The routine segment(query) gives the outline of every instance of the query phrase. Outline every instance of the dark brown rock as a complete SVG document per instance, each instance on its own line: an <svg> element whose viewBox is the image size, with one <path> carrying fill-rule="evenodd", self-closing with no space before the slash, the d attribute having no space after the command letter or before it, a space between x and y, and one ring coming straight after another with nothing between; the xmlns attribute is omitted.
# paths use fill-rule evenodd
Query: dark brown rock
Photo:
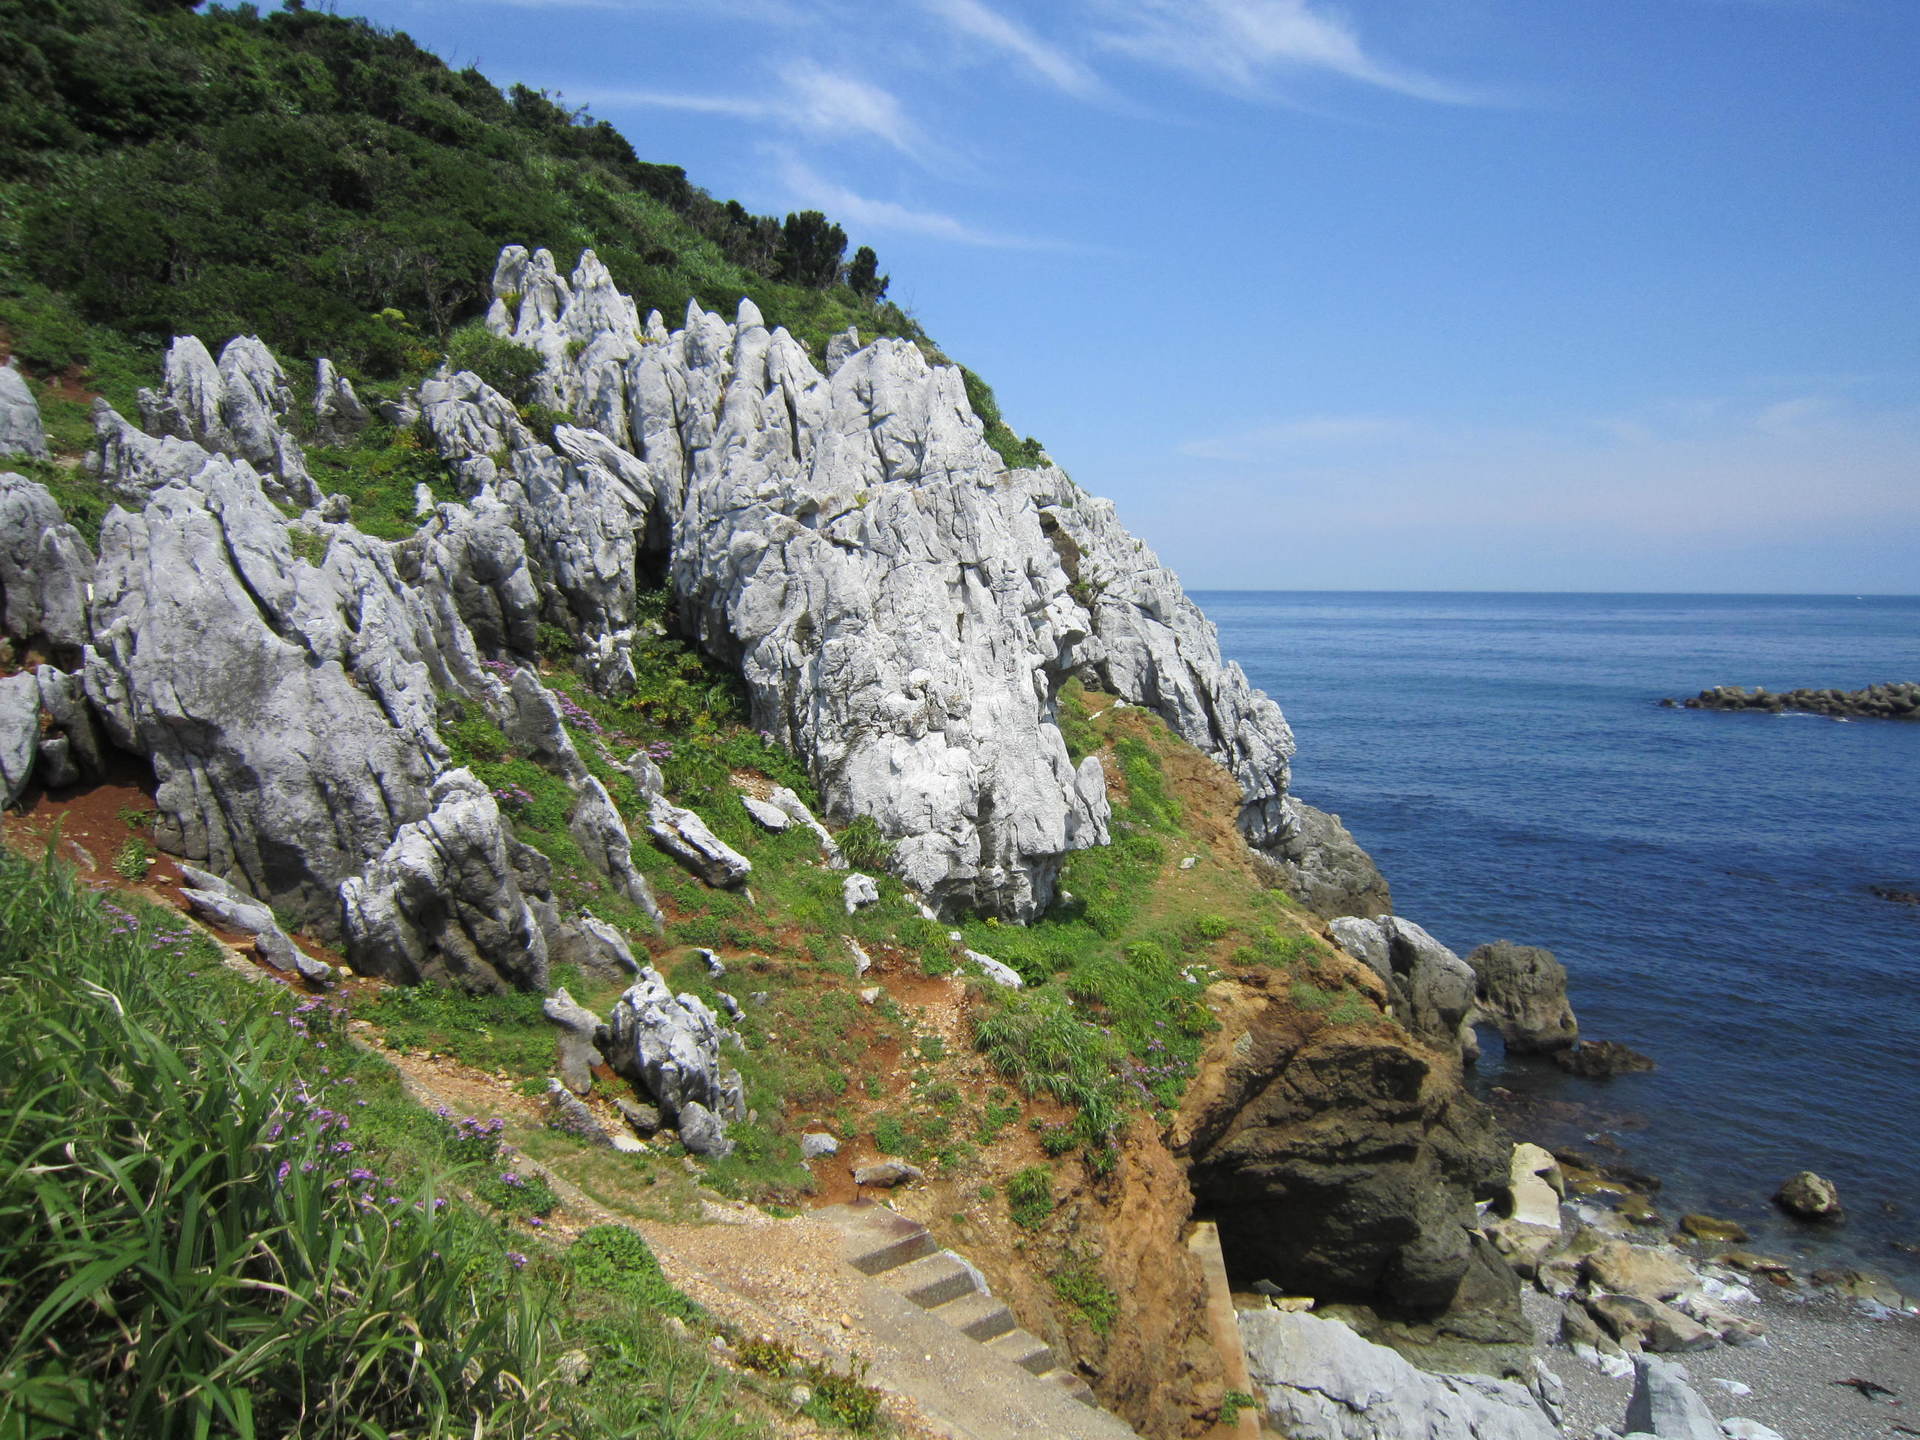
<svg viewBox="0 0 1920 1440"><path fill-rule="evenodd" d="M1230 1271L1246 1282L1267 1277L1286 1291L1428 1317L1447 1311L1466 1288L1507 1325L1518 1321L1518 1287L1463 1285L1474 1267L1475 1200L1494 1198L1507 1184L1510 1145L1486 1107L1463 1090L1457 1064L1385 1022L1337 1027L1298 1013L1286 1002L1284 979L1255 975L1231 987L1215 1037L1175 1129L1174 1144L1189 1157L1198 1213L1217 1221Z"/></svg>
<svg viewBox="0 0 1920 1440"><path fill-rule="evenodd" d="M1552 1053L1575 1045L1579 1039L1578 1024L1567 998L1567 973L1563 965L1546 949L1498 941L1476 948L1466 958L1475 975L1477 1002L1481 1011L1498 1026L1510 1053Z"/></svg>
<svg viewBox="0 0 1920 1440"><path fill-rule="evenodd" d="M1569 1073L1586 1078L1604 1078L1620 1074L1652 1071L1657 1067L1652 1059L1619 1042L1607 1041L1584 1041L1570 1048L1557 1051L1553 1057L1556 1064Z"/></svg>

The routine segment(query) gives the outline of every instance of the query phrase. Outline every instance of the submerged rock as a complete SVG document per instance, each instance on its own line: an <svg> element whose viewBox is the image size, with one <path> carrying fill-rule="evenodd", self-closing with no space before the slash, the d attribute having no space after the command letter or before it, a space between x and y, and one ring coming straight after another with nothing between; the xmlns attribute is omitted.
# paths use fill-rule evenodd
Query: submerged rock
<svg viewBox="0 0 1920 1440"><path fill-rule="evenodd" d="M1582 1041L1573 1046L1553 1052L1554 1062L1568 1073L1586 1078L1604 1078L1621 1074L1648 1072L1657 1068L1652 1059L1619 1042L1607 1041Z"/></svg>

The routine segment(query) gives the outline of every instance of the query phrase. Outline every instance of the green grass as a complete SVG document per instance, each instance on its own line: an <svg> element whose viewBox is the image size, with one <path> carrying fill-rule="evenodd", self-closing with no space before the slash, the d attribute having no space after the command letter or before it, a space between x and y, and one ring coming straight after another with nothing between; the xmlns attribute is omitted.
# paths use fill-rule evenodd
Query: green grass
<svg viewBox="0 0 1920 1440"><path fill-rule="evenodd" d="M1016 1224L1027 1229L1039 1229L1053 1213L1056 1202L1053 1194L1051 1174L1043 1165L1020 1170L1006 1181L1005 1190L1010 1215Z"/></svg>
<svg viewBox="0 0 1920 1440"><path fill-rule="evenodd" d="M352 503L352 523L364 533L384 539L405 539L418 529L416 486L425 485L437 503L459 499L457 485L448 467L415 429L399 430L378 420L346 447L313 446L307 453L309 470L324 492L348 496Z"/></svg>
<svg viewBox="0 0 1920 1440"><path fill-rule="evenodd" d="M1048 1275L1048 1279L1057 1296L1097 1334L1106 1335L1117 1321L1119 1312L1118 1296L1102 1275L1096 1258L1074 1251Z"/></svg>

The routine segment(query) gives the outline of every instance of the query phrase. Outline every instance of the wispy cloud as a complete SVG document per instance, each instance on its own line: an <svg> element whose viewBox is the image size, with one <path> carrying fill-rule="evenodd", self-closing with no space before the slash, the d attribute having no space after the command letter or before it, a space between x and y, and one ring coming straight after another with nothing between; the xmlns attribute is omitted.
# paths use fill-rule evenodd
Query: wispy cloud
<svg viewBox="0 0 1920 1440"><path fill-rule="evenodd" d="M923 0L925 7L959 31L1015 57L1038 76L1068 94L1083 98L1093 98L1104 91L1099 78L1085 65L1037 37L1031 31L978 0Z"/></svg>
<svg viewBox="0 0 1920 1440"><path fill-rule="evenodd" d="M1040 238L1005 234L979 229L947 214L865 196L823 176L797 157L787 156L780 165L781 179L798 200L832 214L836 220L878 231L918 235L970 246L1022 250L1054 250L1079 248Z"/></svg>
<svg viewBox="0 0 1920 1440"><path fill-rule="evenodd" d="M898 98L888 91L854 76L797 59L778 67L779 88L769 95L753 96L702 94L645 89L595 88L567 91L569 98L600 106L642 106L765 121L819 140L865 139L878 142L922 162L931 162L940 152L910 118Z"/></svg>
<svg viewBox="0 0 1920 1440"><path fill-rule="evenodd" d="M1101 0L1109 25L1097 38L1106 47L1144 61L1185 70L1208 85L1243 92L1262 92L1277 73L1319 71L1423 100L1451 104L1483 103L1484 96L1378 59L1369 54L1349 22L1307 0Z"/></svg>

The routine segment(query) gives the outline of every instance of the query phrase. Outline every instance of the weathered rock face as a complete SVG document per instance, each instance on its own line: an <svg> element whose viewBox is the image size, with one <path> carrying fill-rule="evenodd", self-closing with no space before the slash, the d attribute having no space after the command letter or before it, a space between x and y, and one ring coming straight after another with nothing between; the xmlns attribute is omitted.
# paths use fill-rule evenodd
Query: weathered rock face
<svg viewBox="0 0 1920 1440"><path fill-rule="evenodd" d="M94 558L79 533L67 523L48 490L18 474L0 473L0 627L9 635L61 655L76 655L87 638L87 592L94 575Z"/></svg>
<svg viewBox="0 0 1920 1440"><path fill-rule="evenodd" d="M272 498L302 505L316 504L321 494L308 473L300 446L283 426L294 404L282 367L257 337L235 337L223 350L217 364L197 337L177 337L167 351L162 388L141 390L139 397L143 426L153 436L169 436L245 460L258 469Z"/></svg>
<svg viewBox="0 0 1920 1440"><path fill-rule="evenodd" d="M1026 919L1047 906L1062 854L1105 839L1106 803L1097 765L1070 765L1053 716L1058 687L1070 674L1162 713L1181 734L1226 764L1243 786L1242 828L1257 846L1291 846L1289 874L1315 877L1316 893L1339 894L1358 861L1316 859L1334 832L1284 800L1292 738L1277 708L1220 658L1214 630L1152 555L1056 469L1007 472L985 442L956 370L931 366L906 342L836 340L824 375L785 331L768 331L749 303L733 324L691 308L685 329L670 335L656 315L642 322L590 252L566 280L546 252L502 254L489 324L546 357L542 399L572 409L605 448L596 455L646 525L635 556L664 552L683 622L714 655L741 666L756 723L805 756L833 814L871 814L894 841L899 871L940 905ZM483 385L460 376L421 395L439 445L482 494L548 469L551 458ZM606 684L618 684L632 569L623 552L566 592L571 620L607 645ZM589 454L585 436L562 427L556 439L575 464ZM1384 902L1363 877L1356 892Z"/></svg>
<svg viewBox="0 0 1920 1440"><path fill-rule="evenodd" d="M1487 1109L1461 1088L1457 1064L1381 1022L1330 1027L1293 1009L1283 981L1260 976L1237 985L1173 1131L1173 1142L1188 1158L1198 1210L1218 1222L1229 1266L1241 1286L1266 1277L1290 1293L1372 1304L1414 1314L1433 1315L1453 1305L1474 1264L1475 1200L1492 1198L1508 1185L1510 1146ZM1517 1294L1494 1299L1503 1323L1517 1319Z"/></svg>
<svg viewBox="0 0 1920 1440"><path fill-rule="evenodd" d="M1319 810L1289 795L1281 803L1281 824L1272 841L1264 842L1281 866L1289 889L1308 909L1323 917L1384 914L1392 909L1391 893L1386 879L1337 816Z"/></svg>
<svg viewBox="0 0 1920 1440"><path fill-rule="evenodd" d="M1478 947L1466 957L1476 981L1476 1000L1482 1014L1497 1024L1509 1051L1516 1053L1548 1053L1569 1048L1579 1040L1578 1025L1566 994L1567 974L1560 962L1548 950L1500 941Z"/></svg>
<svg viewBox="0 0 1920 1440"><path fill-rule="evenodd" d="M1477 1054L1467 1022L1474 1009L1475 974L1468 964L1411 921L1388 914L1369 920L1351 916L1339 918L1329 926L1329 933L1355 958L1366 962L1387 984L1396 1015L1415 1035L1458 1054Z"/></svg>
<svg viewBox="0 0 1920 1440"><path fill-rule="evenodd" d="M1312 1315L1267 1310L1238 1313L1250 1375L1265 1397L1267 1417L1277 1432L1301 1440L1558 1440L1559 1430L1525 1387L1477 1375L1432 1374L1418 1369L1394 1351L1368 1342L1340 1321Z"/></svg>
<svg viewBox="0 0 1920 1440"><path fill-rule="evenodd" d="M726 1122L745 1118L745 1102L739 1074L724 1065L721 1053L722 1028L711 1010L698 997L688 994L674 996L659 973L649 966L615 1004L601 1049L614 1070L645 1090L672 1124L679 1126L684 1144L700 1153L724 1153Z"/></svg>
<svg viewBox="0 0 1920 1440"><path fill-rule="evenodd" d="M21 455L34 459L45 459L48 454L46 438L36 399L14 361L10 357L0 368L0 456Z"/></svg>

